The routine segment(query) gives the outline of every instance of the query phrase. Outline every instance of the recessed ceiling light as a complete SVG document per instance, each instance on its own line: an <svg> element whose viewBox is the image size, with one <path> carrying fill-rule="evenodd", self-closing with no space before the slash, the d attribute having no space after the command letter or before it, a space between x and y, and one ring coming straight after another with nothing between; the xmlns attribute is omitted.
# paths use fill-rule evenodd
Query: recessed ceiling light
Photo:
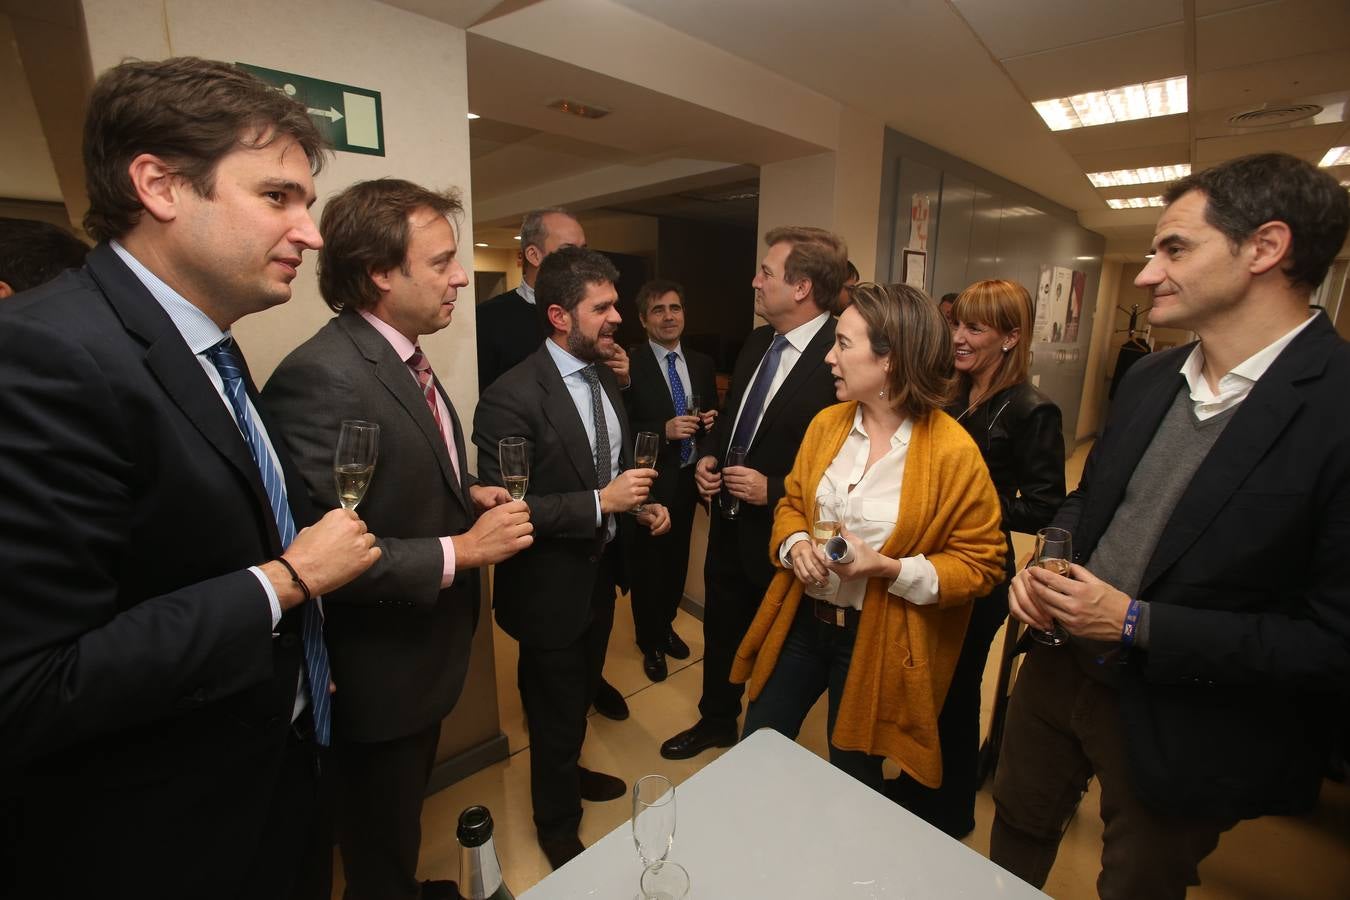
<svg viewBox="0 0 1350 900"><path fill-rule="evenodd" d="M471 120L475 120L480 118L479 114L471 112L467 112L467 119Z"/></svg>
<svg viewBox="0 0 1350 900"><path fill-rule="evenodd" d="M1096 260L1098 257L1091 255L1084 256L1076 256L1075 259L1081 261L1089 261Z"/></svg>
<svg viewBox="0 0 1350 900"><path fill-rule="evenodd" d="M474 245L476 247L482 247L484 248L489 247L489 244L485 242L475 242Z"/></svg>
<svg viewBox="0 0 1350 900"><path fill-rule="evenodd" d="M546 104L546 107L554 110L584 118L593 119L601 118L609 114L609 110L604 108L572 99L559 99Z"/></svg>
<svg viewBox="0 0 1350 900"><path fill-rule="evenodd" d="M517 235L513 236L513 240L517 241L521 241L521 237L518 233Z"/></svg>
<svg viewBox="0 0 1350 900"><path fill-rule="evenodd" d="M1107 202L1110 208L1117 209L1157 207L1161 207L1165 205L1162 196L1152 196L1150 197L1138 197L1119 199L1109 199Z"/></svg>
<svg viewBox="0 0 1350 900"><path fill-rule="evenodd" d="M1033 106L1051 130L1055 131L1183 113L1188 110L1187 77L1181 76L1172 78L1034 102Z"/></svg>
<svg viewBox="0 0 1350 900"><path fill-rule="evenodd" d="M1319 164L1322 167L1326 167L1350 164L1350 146L1343 146L1339 147L1334 147L1327 151Z"/></svg>
<svg viewBox="0 0 1350 900"><path fill-rule="evenodd" d="M1159 166L1091 173L1086 175L1095 187L1109 187L1151 183L1168 182L1191 175L1191 166L1187 163L1173 165Z"/></svg>

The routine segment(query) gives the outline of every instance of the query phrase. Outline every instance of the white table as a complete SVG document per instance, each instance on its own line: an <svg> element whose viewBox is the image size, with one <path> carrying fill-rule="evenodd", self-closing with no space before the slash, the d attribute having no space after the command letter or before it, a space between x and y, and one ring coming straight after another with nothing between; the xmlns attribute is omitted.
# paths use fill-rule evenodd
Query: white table
<svg viewBox="0 0 1350 900"><path fill-rule="evenodd" d="M690 871L691 900L744 900L802 898L813 900L916 900L920 898L1041 898L1045 895L776 732L762 729L677 787L677 827L671 857ZM554 900L558 898L635 898L641 870L629 823L625 823L523 894L519 900Z"/></svg>

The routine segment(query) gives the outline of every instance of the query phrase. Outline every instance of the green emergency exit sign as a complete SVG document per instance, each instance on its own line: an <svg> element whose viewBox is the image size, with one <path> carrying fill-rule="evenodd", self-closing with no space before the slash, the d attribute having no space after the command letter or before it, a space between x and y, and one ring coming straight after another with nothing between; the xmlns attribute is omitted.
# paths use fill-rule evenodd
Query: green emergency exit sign
<svg viewBox="0 0 1350 900"><path fill-rule="evenodd" d="M336 150L378 156L385 156L381 98L380 92L242 63L235 64L304 104L320 130Z"/></svg>

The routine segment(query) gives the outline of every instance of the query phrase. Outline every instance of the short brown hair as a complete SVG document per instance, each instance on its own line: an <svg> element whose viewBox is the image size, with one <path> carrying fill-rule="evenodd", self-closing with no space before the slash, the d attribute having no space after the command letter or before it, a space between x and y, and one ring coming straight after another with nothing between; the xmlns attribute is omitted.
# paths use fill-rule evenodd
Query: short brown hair
<svg viewBox="0 0 1350 900"><path fill-rule="evenodd" d="M83 153L89 208L84 218L84 229L97 240L121 238L138 223L143 209L129 175L130 162L141 154L151 153L161 158L203 198L213 196L216 166L223 157L238 148L265 148L280 136L293 137L304 150L314 175L322 169L326 145L304 106L250 74L226 63L192 57L178 57L160 61L127 61L105 72L93 86L84 127Z"/></svg>
<svg viewBox="0 0 1350 900"><path fill-rule="evenodd" d="M987 393L972 403L972 407L1003 390L1027 380L1030 356L1032 302L1028 290L1021 284L1007 280L981 280L969 286L958 295L951 310L952 322L978 323L1006 334L1018 329L1019 339L1016 345L1002 355ZM963 373L958 376L964 387L970 388L970 377Z"/></svg>
<svg viewBox="0 0 1350 900"><path fill-rule="evenodd" d="M861 316L867 328L872 353L888 360L888 393L892 405L916 419L945 406L949 400L953 383L954 355L950 329L932 300L921 291L907 285L864 282L853 287L851 308Z"/></svg>
<svg viewBox="0 0 1350 900"><path fill-rule="evenodd" d="M581 247L565 246L546 257L541 264L535 285L536 305L540 314L547 320L547 309L554 304L566 311L571 314L585 296L589 285L606 283L618 284L619 272L612 262L600 252Z"/></svg>
<svg viewBox="0 0 1350 900"><path fill-rule="evenodd" d="M667 293L675 293L679 299L681 306L685 305L685 296L683 286L676 281L664 279L654 279L643 284L638 291L635 302L640 316L645 317L652 302Z"/></svg>
<svg viewBox="0 0 1350 900"><path fill-rule="evenodd" d="M805 278L812 282L812 296L818 308L827 311L834 310L838 296L847 276L848 252L845 242L838 235L821 228L806 226L785 226L769 230L765 236L766 245L770 247L783 242L791 243L792 247L785 264L784 280L789 284L795 285Z"/></svg>
<svg viewBox="0 0 1350 900"><path fill-rule="evenodd" d="M459 194L453 189L437 192L402 179L383 178L354 184L328 201L321 216L320 231L324 243L319 253L317 268L320 293L328 306L337 313L349 305L358 310L373 308L381 294L369 274L397 268L408 274L407 254L411 231L409 217L419 209L428 209L443 217L458 215L463 209Z"/></svg>

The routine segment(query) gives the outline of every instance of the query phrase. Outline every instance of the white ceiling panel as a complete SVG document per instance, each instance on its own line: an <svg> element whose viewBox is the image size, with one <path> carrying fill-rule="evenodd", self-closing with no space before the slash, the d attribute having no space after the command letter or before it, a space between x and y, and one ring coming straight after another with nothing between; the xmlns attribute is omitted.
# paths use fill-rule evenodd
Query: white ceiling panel
<svg viewBox="0 0 1350 900"><path fill-rule="evenodd" d="M1279 151L1289 153L1314 162L1319 161L1321 157L1346 130L1342 124L1335 124L1281 131L1208 138L1196 141L1196 163L1207 165L1220 161L1252 153Z"/></svg>
<svg viewBox="0 0 1350 900"><path fill-rule="evenodd" d="M1195 111L1266 102L1271 98L1328 93L1350 87L1350 50L1337 49L1322 52L1288 57L1198 74L1190 88L1191 109Z"/></svg>
<svg viewBox="0 0 1350 900"><path fill-rule="evenodd" d="M951 0L954 5L996 57L1002 60L1183 21L1182 4L1179 0L1133 0L1129 2L1086 2L1075 0Z"/></svg>
<svg viewBox="0 0 1350 900"><path fill-rule="evenodd" d="M1173 143L1157 145L1114 149L1075 154L1074 158L1082 168L1084 173L1110 171L1131 168L1180 164L1190 161L1190 146L1188 140Z"/></svg>
<svg viewBox="0 0 1350 900"><path fill-rule="evenodd" d="M1350 50L1350 3L1345 0L1278 0L1210 16L1198 17L1196 23L1196 67L1198 73L1247 65L1290 56L1337 50Z"/></svg>
<svg viewBox="0 0 1350 900"><path fill-rule="evenodd" d="M1198 16L1206 16L1242 8L1271 2L1271 0L1196 0L1194 13Z"/></svg>
<svg viewBox="0 0 1350 900"><path fill-rule="evenodd" d="M1248 105L1236 106L1193 114L1191 118L1194 136L1198 139L1259 133L1272 133L1321 125L1332 125L1346 122L1350 107L1350 87L1337 93L1289 98L1285 100L1273 99L1266 104L1254 108ZM1250 113L1258 116L1263 110L1268 115L1277 114L1282 107L1323 107L1320 113L1288 123L1250 127L1235 126L1230 120L1232 116ZM1248 119L1255 122L1261 119Z"/></svg>
<svg viewBox="0 0 1350 900"><path fill-rule="evenodd" d="M1003 61L1004 67L1028 98L1033 101L1146 82L1185 74L1184 26L1178 23L1160 27L1029 55Z"/></svg>
<svg viewBox="0 0 1350 900"><path fill-rule="evenodd" d="M1171 144L1189 140L1188 118L1186 114L1177 115L1062 131L1055 134L1073 155L1104 151Z"/></svg>

